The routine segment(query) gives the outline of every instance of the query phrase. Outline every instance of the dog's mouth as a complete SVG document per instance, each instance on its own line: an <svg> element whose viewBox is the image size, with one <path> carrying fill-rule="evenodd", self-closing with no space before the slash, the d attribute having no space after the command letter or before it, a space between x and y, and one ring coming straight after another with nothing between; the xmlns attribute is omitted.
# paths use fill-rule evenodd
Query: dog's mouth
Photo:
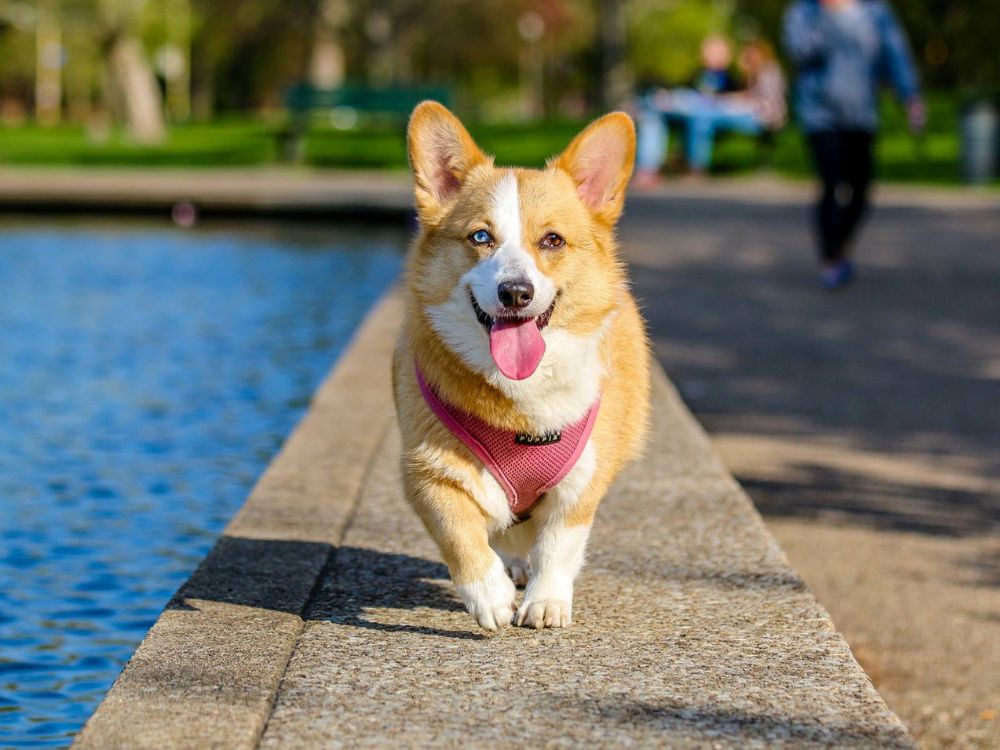
<svg viewBox="0 0 1000 750"><path fill-rule="evenodd" d="M470 301L477 320L485 329L489 338L491 355L500 372L509 379L522 380L531 376L538 367L545 352L545 343L540 331L549 324L558 294L554 298L549 307L540 315L532 317L512 315L494 317L485 312L476 301L475 296L470 289Z"/></svg>
<svg viewBox="0 0 1000 750"><path fill-rule="evenodd" d="M497 320L506 321L527 321L533 319L528 317L512 315L495 318L484 311L477 302L475 296L470 289L470 301L477 320L486 330L488 334ZM539 330L543 329L549 324L559 293L557 292L550 306L540 315L533 318L536 325Z"/></svg>

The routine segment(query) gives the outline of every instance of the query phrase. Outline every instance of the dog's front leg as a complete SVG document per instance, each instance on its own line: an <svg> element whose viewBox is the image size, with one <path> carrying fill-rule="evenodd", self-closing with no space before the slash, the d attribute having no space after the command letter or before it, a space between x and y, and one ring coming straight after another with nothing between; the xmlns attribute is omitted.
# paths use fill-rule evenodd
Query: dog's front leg
<svg viewBox="0 0 1000 750"><path fill-rule="evenodd" d="M465 491L453 485L426 481L415 483L407 481L409 498L438 546L458 592L468 610L483 628L493 631L510 624L514 613L515 587L500 558L489 545L488 528L491 522L471 496ZM418 489L410 489L415 484Z"/></svg>
<svg viewBox="0 0 1000 750"><path fill-rule="evenodd" d="M559 515L548 518L540 526L538 535L530 553L531 577L526 588L523 602L517 613L516 624L535 628L552 627L565 627L571 624L574 581L584 562L585 549L591 526L589 517L585 522L570 525L565 517Z"/></svg>
<svg viewBox="0 0 1000 750"><path fill-rule="evenodd" d="M517 613L516 624L537 628L550 627L565 627L571 624L574 581L583 565L586 546L597 507L607 488L609 480L606 474L598 472L596 448L592 443L587 445L575 466L562 482L548 493L531 519L538 529L529 556L531 570L523 601Z"/></svg>

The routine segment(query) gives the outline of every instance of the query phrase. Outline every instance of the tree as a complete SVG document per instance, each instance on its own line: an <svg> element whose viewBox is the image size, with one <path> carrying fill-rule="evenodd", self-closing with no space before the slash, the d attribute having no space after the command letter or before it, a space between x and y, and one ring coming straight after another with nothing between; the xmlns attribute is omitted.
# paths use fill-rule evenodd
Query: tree
<svg viewBox="0 0 1000 750"><path fill-rule="evenodd" d="M926 84L930 87L1000 89L1000 56L996 52L997 41L1000 37L1000 19L995 0L889 0L911 40L915 59L920 67ZM781 19L791 0L736 0L737 17L752 20L766 38L780 45Z"/></svg>
<svg viewBox="0 0 1000 750"><path fill-rule="evenodd" d="M695 74L700 64L699 48L704 37L712 33L728 33L731 22L731 9L729 4L713 0L634 0L628 7L628 24L629 58L639 83L656 83L679 84L685 82Z"/></svg>
<svg viewBox="0 0 1000 750"><path fill-rule="evenodd" d="M141 42L139 33L144 0L97 0L96 9L98 14L103 56L112 88L112 107L121 114L133 138L140 143L154 143L162 140L166 133L162 96Z"/></svg>
<svg viewBox="0 0 1000 750"><path fill-rule="evenodd" d="M320 0L316 21L316 28L311 55L309 77L312 84L319 88L329 89L341 85L345 78L345 57L340 38L343 30L350 18L350 8L346 0Z"/></svg>

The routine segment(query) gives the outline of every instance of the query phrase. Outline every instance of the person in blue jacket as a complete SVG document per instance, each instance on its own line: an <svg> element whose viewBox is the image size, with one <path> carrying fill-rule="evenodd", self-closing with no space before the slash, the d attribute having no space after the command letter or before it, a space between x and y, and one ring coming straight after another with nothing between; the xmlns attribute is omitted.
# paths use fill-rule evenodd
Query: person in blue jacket
<svg viewBox="0 0 1000 750"><path fill-rule="evenodd" d="M911 130L918 131L924 127L925 110L907 39L890 7L881 0L795 0L787 10L784 19L784 44L789 57L798 70L794 103L823 186L816 217L821 261L821 284L831 291L852 282L855 268L849 256L850 242L866 209L873 170L873 141L878 125L878 99L880 83L889 82L906 106Z"/></svg>

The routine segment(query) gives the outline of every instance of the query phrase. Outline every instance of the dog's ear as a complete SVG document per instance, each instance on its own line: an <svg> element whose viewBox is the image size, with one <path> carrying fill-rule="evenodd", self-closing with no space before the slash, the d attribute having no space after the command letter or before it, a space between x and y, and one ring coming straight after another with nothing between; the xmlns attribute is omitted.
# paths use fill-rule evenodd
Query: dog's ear
<svg viewBox="0 0 1000 750"><path fill-rule="evenodd" d="M621 214L627 185L632 172L636 146L635 128L630 117L622 112L613 112L596 120L577 136L563 153L554 159L554 165L568 173L576 183L579 197L596 218L607 225L613 225Z"/></svg>
<svg viewBox="0 0 1000 750"><path fill-rule="evenodd" d="M415 178L415 195L417 210L423 223L430 223L439 218L443 207L455 194L473 169L480 164L488 163L489 159L477 146L461 122L445 107L435 101L424 101L415 108L410 118L407 136L409 159Z"/></svg>

